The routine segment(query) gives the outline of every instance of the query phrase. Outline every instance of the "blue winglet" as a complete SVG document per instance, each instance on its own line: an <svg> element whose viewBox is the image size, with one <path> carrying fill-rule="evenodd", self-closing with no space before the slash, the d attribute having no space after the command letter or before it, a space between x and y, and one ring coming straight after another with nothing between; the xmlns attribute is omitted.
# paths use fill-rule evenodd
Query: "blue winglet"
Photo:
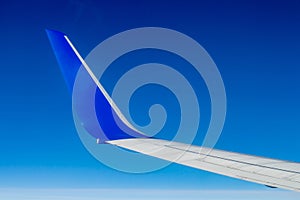
<svg viewBox="0 0 300 200"><path fill-rule="evenodd" d="M91 105L86 105L84 99L80 99L80 103L75 108L78 116L83 126L89 134L95 138L101 143L105 143L105 141L112 140L124 139L140 137L148 137L133 128L131 124L130 124L116 112L116 108L113 107L105 96L93 82L92 83L96 87L88 87L89 92L95 92L96 89L95 98L95 108L91 109ZM63 33L56 31L50 30L46 30L48 36L53 49L70 92L73 93L73 86L78 72L83 63L82 63L69 43L66 37ZM91 116L90 110L96 110L96 119L91 120L92 114ZM99 130L99 124L102 127Z"/></svg>
<svg viewBox="0 0 300 200"><path fill-rule="evenodd" d="M46 30L49 39L54 52L58 62L64 78L65 78L66 83L69 90L72 93L74 83L76 76L77 73L81 65L80 61L68 43L66 39L64 34L60 32L52 30Z"/></svg>

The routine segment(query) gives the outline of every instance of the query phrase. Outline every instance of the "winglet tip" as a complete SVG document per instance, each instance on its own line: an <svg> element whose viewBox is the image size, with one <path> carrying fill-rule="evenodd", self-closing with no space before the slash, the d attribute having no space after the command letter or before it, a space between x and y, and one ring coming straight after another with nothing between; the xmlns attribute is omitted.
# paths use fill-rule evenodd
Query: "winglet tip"
<svg viewBox="0 0 300 200"><path fill-rule="evenodd" d="M66 36L66 34L62 32L52 29L45 29L45 33L46 32L48 36L57 35Z"/></svg>

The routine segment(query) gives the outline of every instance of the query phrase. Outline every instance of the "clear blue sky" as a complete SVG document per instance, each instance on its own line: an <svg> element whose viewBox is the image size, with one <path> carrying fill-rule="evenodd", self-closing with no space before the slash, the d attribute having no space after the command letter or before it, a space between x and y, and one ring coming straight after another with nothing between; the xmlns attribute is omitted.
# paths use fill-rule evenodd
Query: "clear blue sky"
<svg viewBox="0 0 300 200"><path fill-rule="evenodd" d="M68 35L82 55L86 56L97 44L110 36L128 29L149 26L165 27L185 33L199 42L211 55L218 67L223 78L226 89L228 104L228 111L223 133L216 147L220 149L300 162L300 128L299 124L300 118L300 58L300 1L211 1L204 3L189 1L162 2L157 0L147 1L61 1L12 1L0 4L1 46L0 89L1 93L0 104L1 131L0 136L0 188L81 188L122 189L154 190L161 189L168 191L183 190L243 190L267 191L266 200L275 196L265 187L181 166L175 164L157 172L135 175L115 171L101 164L86 151L79 139L75 129L72 116L71 99L45 32L46 28L60 30ZM255 199L255 195L246 193L239 198L245 197ZM290 200L299 197L289 193Z"/></svg>

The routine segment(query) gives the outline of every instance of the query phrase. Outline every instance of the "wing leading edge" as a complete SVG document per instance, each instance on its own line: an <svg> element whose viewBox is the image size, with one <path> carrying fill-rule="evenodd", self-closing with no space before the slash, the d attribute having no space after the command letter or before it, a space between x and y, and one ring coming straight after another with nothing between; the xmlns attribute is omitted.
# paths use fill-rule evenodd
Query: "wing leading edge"
<svg viewBox="0 0 300 200"><path fill-rule="evenodd" d="M105 132L105 136L101 133L97 132L92 126L85 126L90 135L94 137L98 142L101 137L101 143L106 143L128 149L139 153L191 167L223 175L235 178L266 185L270 187L276 187L300 192L300 163L291 162L260 157L212 149L175 142L158 139L150 138L134 128L123 115L85 62L81 57L69 39L62 33L55 31L47 30L47 33L69 89L72 93L75 78L79 68L83 66L92 79L97 87L100 103L99 101L102 117L98 117L98 121L101 126L109 128ZM82 115L80 119L88 125L88 116ZM113 112L116 114L117 118L109 117ZM122 129L118 128L119 125L124 126ZM104 115L106 121L102 121ZM116 119L120 122L115 122Z"/></svg>

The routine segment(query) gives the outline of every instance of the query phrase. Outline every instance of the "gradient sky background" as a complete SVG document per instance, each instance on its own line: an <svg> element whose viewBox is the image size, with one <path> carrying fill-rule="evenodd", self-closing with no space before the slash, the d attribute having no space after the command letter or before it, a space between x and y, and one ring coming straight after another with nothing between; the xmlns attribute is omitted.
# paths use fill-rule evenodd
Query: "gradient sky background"
<svg viewBox="0 0 300 200"><path fill-rule="evenodd" d="M234 194L239 199L257 199L257 192L262 192L261 199L275 199L280 197L278 190L271 190L263 186L233 179L174 164L157 172L136 175L119 172L102 165L87 152L81 143L75 129L72 116L71 99L45 32L46 28L59 30L67 34L82 55L86 56L97 44L108 37L125 30L138 27L153 26L170 28L185 33L199 42L209 53L216 63L223 78L226 89L228 104L227 116L223 133L216 147L221 149L287 160L300 162L300 113L300 58L300 1L211 1L207 2L181 1L169 2L153 1L52 1L16 1L0 2L1 46L0 89L1 93L0 104L0 117L1 121L0 140L0 194L8 200L17 189L21 195L39 189L49 189L41 193L44 198L57 189L80 188L87 193L88 189L93 188L113 191L111 198L121 189L128 189L125 195L135 198L134 193L149 194L149 190L165 192L181 190L186 198L193 194L185 191L192 190L200 193L191 198L200 199L204 195L206 199L234 199ZM292 192L284 192L284 199L299 199L299 195ZM212 192L206 196L199 191L216 191L230 190L233 194ZM180 198L180 195L173 195L172 198Z"/></svg>

